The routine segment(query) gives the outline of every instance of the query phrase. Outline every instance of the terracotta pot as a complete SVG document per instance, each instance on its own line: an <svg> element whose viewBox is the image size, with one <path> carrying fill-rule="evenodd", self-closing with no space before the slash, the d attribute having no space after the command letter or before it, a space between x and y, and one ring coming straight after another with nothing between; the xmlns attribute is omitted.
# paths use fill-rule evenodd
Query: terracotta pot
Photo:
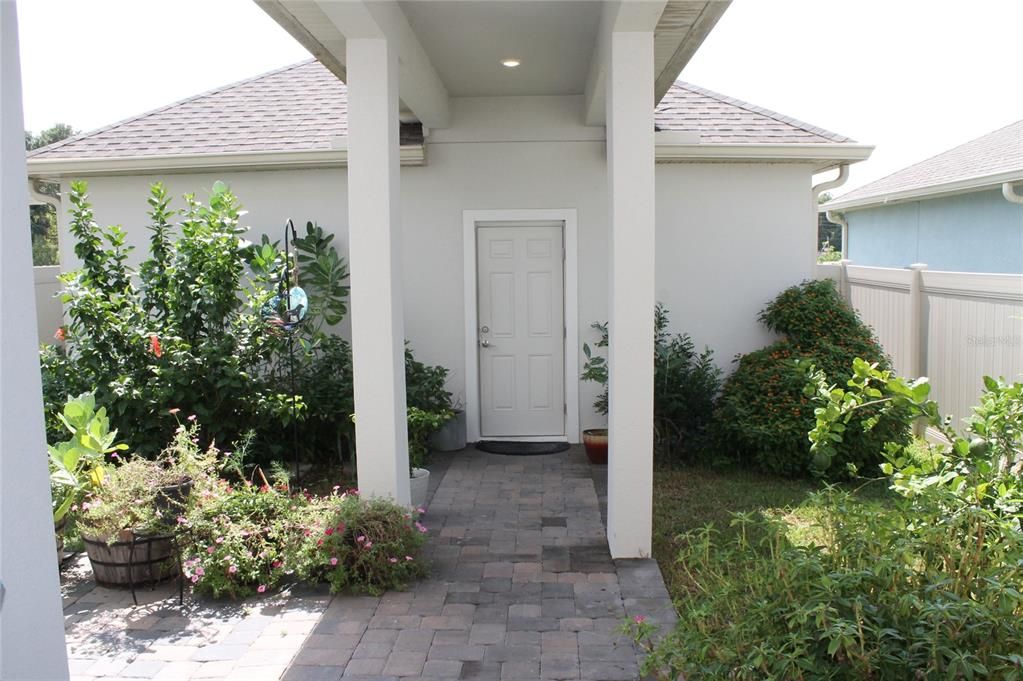
<svg viewBox="0 0 1023 681"><path fill-rule="evenodd" d="M590 463L596 465L607 465L608 439L608 431L605 427L601 429L592 429L584 430L582 434L586 453Z"/></svg>

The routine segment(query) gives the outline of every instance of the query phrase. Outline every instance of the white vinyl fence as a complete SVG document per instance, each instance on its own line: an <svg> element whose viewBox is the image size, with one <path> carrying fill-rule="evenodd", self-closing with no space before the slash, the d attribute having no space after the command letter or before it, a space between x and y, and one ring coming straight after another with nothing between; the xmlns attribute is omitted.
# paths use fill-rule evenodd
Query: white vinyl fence
<svg viewBox="0 0 1023 681"><path fill-rule="evenodd" d="M932 385L932 395L939 403L943 412L953 415L955 428L960 428L962 419L970 414L982 389L984 375L1003 377L1010 381L1023 379L1023 275L969 273L932 271L924 265L912 265L903 269L858 266L843 262L817 265L818 278L833 279L864 321L872 328L900 375L911 378L927 375Z"/></svg>
<svg viewBox="0 0 1023 681"><path fill-rule="evenodd" d="M38 335L39 343L55 343L54 334L63 323L63 313L61 301L56 297L63 285L56 279L60 273L60 266L37 266L33 268L34 272Z"/></svg>

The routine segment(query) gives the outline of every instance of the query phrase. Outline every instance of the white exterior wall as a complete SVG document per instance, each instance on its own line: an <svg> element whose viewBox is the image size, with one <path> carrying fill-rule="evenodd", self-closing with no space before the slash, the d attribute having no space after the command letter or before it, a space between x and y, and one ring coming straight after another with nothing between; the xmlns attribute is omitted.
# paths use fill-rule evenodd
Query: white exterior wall
<svg viewBox="0 0 1023 681"><path fill-rule="evenodd" d="M669 309L673 329L689 333L700 351L705 345L713 349L717 363L730 372L734 355L763 347L776 339L757 319L759 312L783 289L815 276L816 215L813 211L810 188L811 167L797 164L703 164L658 164L657 169L657 299Z"/></svg>
<svg viewBox="0 0 1023 681"><path fill-rule="evenodd" d="M582 97L453 98L451 128L433 131L427 141L427 166L401 168L403 270L405 332L420 360L450 368L449 390L464 399L463 210L540 209L576 209L578 218L579 314L580 342L594 340L589 324L608 319L608 259L607 176L603 129L581 126ZM658 164L657 169L657 298L671 308L674 329L690 332L698 346L710 345L720 365L728 370L733 355L763 346L772 338L756 321L756 314L778 291L813 275L816 216L810 200L811 167L797 164ZM201 198L217 179L227 181L249 212L242 222L252 226L252 240L263 234L282 240L284 221L292 216L301 232L309 219L338 234L334 244L347 251L347 201L344 169L267 171L87 178L97 221L125 226L140 258L146 250L146 199L149 183L162 179L173 196L193 191ZM580 428L597 427L605 421L590 408L599 387L583 382L580 389ZM72 262L62 219L62 262Z"/></svg>

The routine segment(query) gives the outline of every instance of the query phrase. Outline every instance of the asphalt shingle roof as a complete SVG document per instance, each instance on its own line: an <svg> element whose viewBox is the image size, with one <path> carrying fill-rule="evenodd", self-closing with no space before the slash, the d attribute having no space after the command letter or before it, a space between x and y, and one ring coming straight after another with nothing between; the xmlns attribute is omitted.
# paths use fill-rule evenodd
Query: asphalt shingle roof
<svg viewBox="0 0 1023 681"><path fill-rule="evenodd" d="M346 86L319 62L310 60L225 86L186 99L94 131L88 132L29 153L31 159L105 158L243 152L298 151L330 149L335 138L347 135L347 109ZM852 140L762 108L682 82L675 83L655 110L656 129L699 132L703 143L749 144L764 143L832 143Z"/></svg>
<svg viewBox="0 0 1023 681"><path fill-rule="evenodd" d="M683 81L676 81L662 99L655 112L655 124L659 130L674 130L699 132L703 143L737 144L792 143L852 143L852 139L735 98L729 97Z"/></svg>
<svg viewBox="0 0 1023 681"><path fill-rule="evenodd" d="M1023 119L942 153L872 182L836 198L834 202L861 201L876 197L880 198L897 192L907 192L963 180L1018 171L1023 178Z"/></svg>

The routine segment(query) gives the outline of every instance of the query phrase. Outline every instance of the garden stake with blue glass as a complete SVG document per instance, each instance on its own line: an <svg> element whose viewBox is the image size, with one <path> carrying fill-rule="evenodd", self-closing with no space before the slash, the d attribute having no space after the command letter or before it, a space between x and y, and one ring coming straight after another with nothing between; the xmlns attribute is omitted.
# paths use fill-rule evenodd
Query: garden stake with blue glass
<svg viewBox="0 0 1023 681"><path fill-rule="evenodd" d="M294 369L294 335L307 312L308 300L304 290L297 286L291 287L290 246L298 239L293 221L289 218L285 226L285 253L284 276L280 284L281 290L275 300L271 302L273 308L279 309L282 301L284 305L283 313L279 317L282 328L288 335L289 369L292 397L291 412L292 420L293 456L296 484L297 488L301 490L301 476L299 460L297 411L297 396ZM297 284L298 276L296 260L295 280Z"/></svg>

